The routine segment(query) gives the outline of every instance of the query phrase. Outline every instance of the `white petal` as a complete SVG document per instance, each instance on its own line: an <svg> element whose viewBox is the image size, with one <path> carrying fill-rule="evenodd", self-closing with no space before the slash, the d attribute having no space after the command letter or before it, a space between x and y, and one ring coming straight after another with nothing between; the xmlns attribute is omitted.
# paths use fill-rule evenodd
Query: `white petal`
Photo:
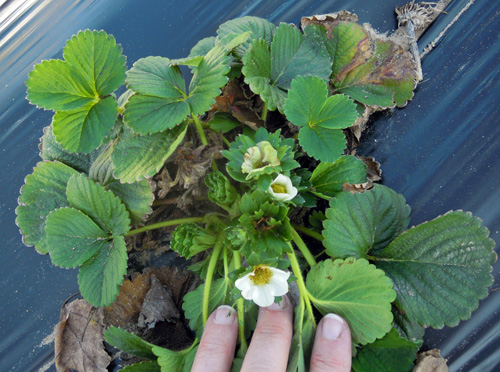
<svg viewBox="0 0 500 372"><path fill-rule="evenodd" d="M289 288L288 287L288 282L286 281L271 279L269 285L272 289L272 292L274 296L282 296L287 293L288 293Z"/></svg>
<svg viewBox="0 0 500 372"><path fill-rule="evenodd" d="M275 278L280 280L287 281L290 276L290 272L281 270L273 267L269 267L273 274L273 279Z"/></svg>
<svg viewBox="0 0 500 372"><path fill-rule="evenodd" d="M263 307L271 306L274 301L274 297L270 290L270 286L268 285L262 285L264 286L259 286L253 295L253 300L258 306Z"/></svg>

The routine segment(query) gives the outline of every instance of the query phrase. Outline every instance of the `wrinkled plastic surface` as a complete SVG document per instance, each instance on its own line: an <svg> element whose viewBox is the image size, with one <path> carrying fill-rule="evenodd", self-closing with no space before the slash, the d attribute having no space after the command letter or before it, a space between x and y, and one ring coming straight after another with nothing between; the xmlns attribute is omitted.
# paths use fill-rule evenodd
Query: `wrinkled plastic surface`
<svg viewBox="0 0 500 372"><path fill-rule="evenodd" d="M281 21L299 24L301 16L326 13L346 9L356 13L362 22L368 22L381 33L396 28L394 7L403 5L405 1L388 0L378 1L238 1L162 1L84 0L76 3L70 0L24 1L14 6L9 1L0 7L0 201L1 276L0 281L0 370L5 371L55 370L50 336L59 316L60 307L69 296L78 291L75 271L53 267L49 257L38 255L35 250L24 246L14 221L19 189L38 161L38 141L44 126L50 124L52 113L31 107L26 100L24 82L33 65L44 59L61 58L65 41L82 28L103 29L114 35L123 46L129 69L138 58L155 55L173 58L184 57L199 39L213 35L220 23L239 16L252 15L264 17L277 24ZM382 164L384 183L404 195L412 208L412 223L416 224L455 209L467 210L482 218L498 245L500 225L500 153L499 58L500 2L476 1L423 61L424 81L407 107L376 115L357 153L366 156L373 156ZM495 280L491 293L470 319L453 328L427 331L424 348L438 347L449 360L450 371L492 371L500 369L500 323L498 314L500 265L494 267ZM456 0L419 41L420 49L434 39L469 1Z"/></svg>

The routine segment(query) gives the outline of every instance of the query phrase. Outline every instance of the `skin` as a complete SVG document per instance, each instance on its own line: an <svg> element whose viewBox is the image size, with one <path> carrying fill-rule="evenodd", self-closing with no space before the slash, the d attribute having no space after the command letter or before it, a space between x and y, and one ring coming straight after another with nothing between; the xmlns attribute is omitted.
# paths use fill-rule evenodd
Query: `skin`
<svg viewBox="0 0 500 372"><path fill-rule="evenodd" d="M285 296L280 306L275 304L265 308L260 307L257 325L242 366L241 372L257 371L266 372L285 372L293 333L293 307L290 302ZM215 310L208 319L192 368L191 372L229 372L234 356L238 331L237 315L235 310L225 306ZM317 330L311 357L310 372L349 372L351 368L351 336L347 323L337 316L328 314L318 324Z"/></svg>

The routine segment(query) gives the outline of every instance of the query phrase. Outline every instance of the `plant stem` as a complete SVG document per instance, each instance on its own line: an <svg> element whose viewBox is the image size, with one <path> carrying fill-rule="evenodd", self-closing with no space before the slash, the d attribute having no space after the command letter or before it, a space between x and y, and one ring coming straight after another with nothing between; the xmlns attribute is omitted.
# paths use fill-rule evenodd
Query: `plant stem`
<svg viewBox="0 0 500 372"><path fill-rule="evenodd" d="M316 196L325 200L326 200L330 201L332 198L324 194L314 191L312 191L310 190L309 192Z"/></svg>
<svg viewBox="0 0 500 372"><path fill-rule="evenodd" d="M262 108L261 119L265 122L266 122L268 111L268 106L267 102L264 102Z"/></svg>
<svg viewBox="0 0 500 372"><path fill-rule="evenodd" d="M303 278L301 270L294 252L287 253L290 260L292 269L294 275L297 279L297 283L299 291L301 298L305 303L309 314L310 319L315 329L316 327L316 322L314 318L314 315L308 292Z"/></svg>
<svg viewBox="0 0 500 372"><path fill-rule="evenodd" d="M320 234L308 228L299 225L295 225L295 224L291 226L295 229L319 241L323 241L324 237Z"/></svg>
<svg viewBox="0 0 500 372"><path fill-rule="evenodd" d="M183 223L187 223L191 222L194 223L203 221L205 217L191 217L187 218L177 219L165 221L149 225L144 226L130 231L124 236L129 236L156 229L166 227L178 225Z"/></svg>
<svg viewBox="0 0 500 372"><path fill-rule="evenodd" d="M210 258L209 265L207 271L205 283L204 287L202 309L203 322L204 327L208 319L209 313L209 302L210 290L214 273L216 268L216 266L221 250L223 246L224 235L222 231L218 236Z"/></svg>
<svg viewBox="0 0 500 372"><path fill-rule="evenodd" d="M292 234L292 239L310 266L312 267L316 265L316 262L314 257L294 228L292 226L291 230Z"/></svg>
<svg viewBox="0 0 500 372"><path fill-rule="evenodd" d="M203 145L208 145L208 141L207 140L201 123L197 115L192 114L191 116L193 120L200 137L200 139Z"/></svg>
<svg viewBox="0 0 500 372"><path fill-rule="evenodd" d="M248 348L245 336L244 317L245 317L244 306L244 298L239 298L236 303L237 304L238 322L238 327L240 343L240 349L243 354L245 354ZM241 266L241 256L239 251L233 251L233 255L235 270L239 269Z"/></svg>
<svg viewBox="0 0 500 372"><path fill-rule="evenodd" d="M226 148L230 148L230 143L222 134L222 139L223 143L228 147Z"/></svg>

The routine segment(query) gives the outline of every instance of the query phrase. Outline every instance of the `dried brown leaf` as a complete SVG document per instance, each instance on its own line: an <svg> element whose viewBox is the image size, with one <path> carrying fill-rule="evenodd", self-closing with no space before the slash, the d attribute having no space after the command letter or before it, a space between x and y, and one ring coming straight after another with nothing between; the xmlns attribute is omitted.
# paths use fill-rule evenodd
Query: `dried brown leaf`
<svg viewBox="0 0 500 372"><path fill-rule="evenodd" d="M441 357L439 349L433 349L418 354L415 367L411 372L450 372L446 364L447 360Z"/></svg>
<svg viewBox="0 0 500 372"><path fill-rule="evenodd" d="M249 95L245 90L243 84L235 80L230 80L222 90L222 94L215 98L215 102L211 109L212 112L217 111L231 113L237 120L255 130L262 126L263 122L257 112L253 101Z"/></svg>
<svg viewBox="0 0 500 372"><path fill-rule="evenodd" d="M63 306L61 310L60 320L55 329L55 362L57 371L67 372L71 369L81 372L106 372L108 366L112 358L105 352L103 341L104 321L103 310L99 308L95 308L85 300L77 300Z"/></svg>
<svg viewBox="0 0 500 372"><path fill-rule="evenodd" d="M158 279L154 274L150 274L151 287L146 295L139 315L138 324L139 327L145 327L154 328L157 322L162 321L171 321L180 318L180 312L173 300L171 291L166 288Z"/></svg>
<svg viewBox="0 0 500 372"><path fill-rule="evenodd" d="M115 302L110 306L104 309L106 320L108 323L116 327L127 328L129 324L133 324L137 323L144 299L151 286L149 276L139 275L132 281L125 279L122 284Z"/></svg>

